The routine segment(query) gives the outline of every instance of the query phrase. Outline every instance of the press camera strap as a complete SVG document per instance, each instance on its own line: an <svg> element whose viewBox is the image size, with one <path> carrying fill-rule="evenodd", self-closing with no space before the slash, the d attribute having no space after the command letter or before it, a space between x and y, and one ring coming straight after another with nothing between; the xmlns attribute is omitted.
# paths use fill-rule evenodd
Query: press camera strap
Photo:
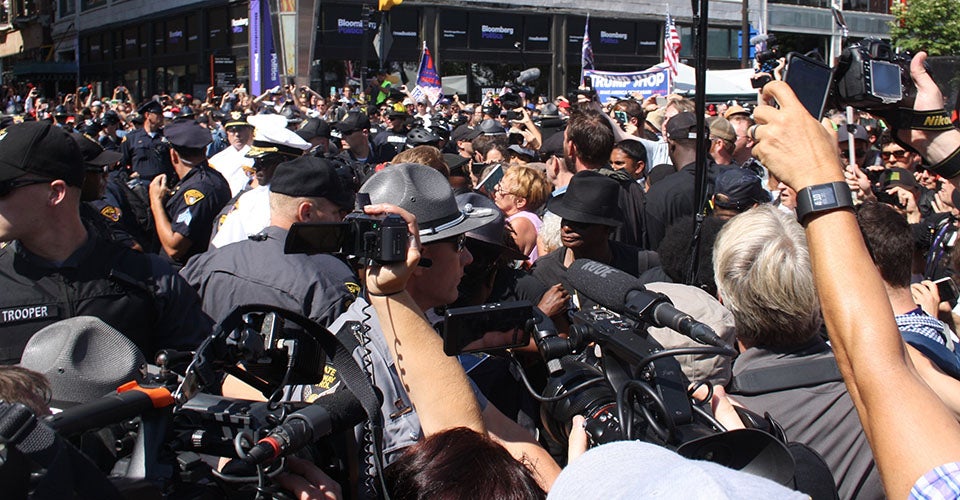
<svg viewBox="0 0 960 500"><path fill-rule="evenodd" d="M42 480L35 483L31 498L98 498L112 500L119 500L123 498L116 488L92 462L71 444L56 434L54 430L43 423L25 406L19 403L13 404L0 401L0 442L11 445L34 464L45 470ZM0 468L14 464L0 463Z"/></svg>
<svg viewBox="0 0 960 500"><path fill-rule="evenodd" d="M805 387L812 387L831 382L841 382L842 380L835 358L831 357L811 361L803 360L785 365L749 370L738 375L733 378L727 389L730 394L737 394L747 396L754 396L768 393Z"/></svg>

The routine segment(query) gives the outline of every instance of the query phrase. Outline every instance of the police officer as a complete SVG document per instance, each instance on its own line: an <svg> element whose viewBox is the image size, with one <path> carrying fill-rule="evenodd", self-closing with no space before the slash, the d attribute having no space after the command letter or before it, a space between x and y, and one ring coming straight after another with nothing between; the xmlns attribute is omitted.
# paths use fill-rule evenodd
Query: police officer
<svg viewBox="0 0 960 500"><path fill-rule="evenodd" d="M182 269L181 274L200 294L204 311L217 321L221 320L237 306L244 304L263 304L279 306L299 313L326 327L351 304L359 289L358 282L351 269L335 257L325 254L284 254L284 246L289 228L295 222L339 222L352 206L353 193L344 189L334 168L325 160L310 156L302 156L296 159L282 163L277 167L270 185L270 225L258 234L241 241L211 250L193 259Z"/></svg>
<svg viewBox="0 0 960 500"><path fill-rule="evenodd" d="M407 122L409 115L404 109L402 105L396 105L388 110L389 127L379 133L374 137L373 144L381 158L391 159L399 152L404 150L407 139Z"/></svg>
<svg viewBox="0 0 960 500"><path fill-rule="evenodd" d="M102 128L98 141L101 147L106 150L116 152L120 151L122 139L118 135L118 129L121 122L121 118L116 111L108 110L103 116L100 121Z"/></svg>
<svg viewBox="0 0 960 500"><path fill-rule="evenodd" d="M89 229L96 232L98 237L114 241L131 248L143 250L130 233L126 231L120 221L124 214L120 208L104 198L109 171L118 164L122 158L120 152L105 150L91 137L84 134L71 134L71 138L76 142L81 154L85 171L81 192L80 216Z"/></svg>
<svg viewBox="0 0 960 500"><path fill-rule="evenodd" d="M120 149L123 156L123 164L134 173L136 173L141 183L148 183L160 174L169 174L173 173L162 147L163 134L162 130L163 122L163 109L159 102L150 100L140 106L137 111L143 118L143 128L135 130L124 136Z"/></svg>
<svg viewBox="0 0 960 500"><path fill-rule="evenodd" d="M276 169L280 163L294 159L304 154L312 146L296 133L286 128L282 120L275 120L276 115L257 115L249 118L256 128L256 137L247 155L254 160L254 172L253 182L255 186L232 199L218 217L216 233L211 240L211 247L221 247L244 239L263 230L270 222L269 197L269 185Z"/></svg>
<svg viewBox="0 0 960 500"><path fill-rule="evenodd" d="M83 315L98 317L133 341L150 360L160 348L194 349L210 331L212 323L200 310L196 294L159 256L140 253L98 237L84 226L78 210L84 173L80 150L67 133L47 122L29 122L10 127L0 134L0 243L7 243L0 252L0 364L18 363L27 340L38 330L61 319Z"/></svg>
<svg viewBox="0 0 960 500"><path fill-rule="evenodd" d="M171 147L169 152L170 160L180 181L170 189L165 173L154 178L149 187L150 208L163 253L175 263L181 265L190 257L205 250L209 243L212 226L217 215L230 198L230 188L223 176L206 164L205 148L212 141L209 132L194 121L181 121L167 126L166 137Z"/></svg>
<svg viewBox="0 0 960 500"><path fill-rule="evenodd" d="M254 125L248 122L244 115L238 111L233 111L224 126L229 146L210 158L209 165L222 174L229 184L232 196L236 196L244 190L248 188L253 167L253 160L245 155L250 149L254 134Z"/></svg>

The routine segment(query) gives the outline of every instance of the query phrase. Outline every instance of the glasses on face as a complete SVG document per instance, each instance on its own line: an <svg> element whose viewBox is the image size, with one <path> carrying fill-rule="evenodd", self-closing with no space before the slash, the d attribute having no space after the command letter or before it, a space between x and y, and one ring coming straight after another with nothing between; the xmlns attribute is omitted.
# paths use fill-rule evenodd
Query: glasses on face
<svg viewBox="0 0 960 500"><path fill-rule="evenodd" d="M11 179L6 181L0 182L0 198L5 197L18 188L38 184L50 183L52 181L49 179L32 178L28 179L18 178L16 179Z"/></svg>
<svg viewBox="0 0 960 500"><path fill-rule="evenodd" d="M494 192L502 196L508 195L515 195L515 193L513 193L502 188L501 184L497 183L494 187Z"/></svg>
<svg viewBox="0 0 960 500"><path fill-rule="evenodd" d="M466 243L466 234L461 234L459 235L453 236L439 240L433 243L453 243L458 253L462 252L464 250Z"/></svg>
<svg viewBox="0 0 960 500"><path fill-rule="evenodd" d="M902 150L888 151L882 151L881 154L882 158L887 159L893 157L897 159L901 159L905 157L908 151L900 149Z"/></svg>

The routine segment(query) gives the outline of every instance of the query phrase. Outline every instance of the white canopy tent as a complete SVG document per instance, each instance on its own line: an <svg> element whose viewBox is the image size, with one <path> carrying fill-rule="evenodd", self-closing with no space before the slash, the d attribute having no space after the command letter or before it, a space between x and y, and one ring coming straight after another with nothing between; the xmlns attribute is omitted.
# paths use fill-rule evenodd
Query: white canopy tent
<svg viewBox="0 0 960 500"><path fill-rule="evenodd" d="M746 69L720 70L706 70L706 93L708 100L724 100L736 98L746 100L755 100L758 92L751 87L750 77L754 74L754 69ZM694 67L680 63L677 76L674 81L674 92L691 95L695 93L696 84Z"/></svg>

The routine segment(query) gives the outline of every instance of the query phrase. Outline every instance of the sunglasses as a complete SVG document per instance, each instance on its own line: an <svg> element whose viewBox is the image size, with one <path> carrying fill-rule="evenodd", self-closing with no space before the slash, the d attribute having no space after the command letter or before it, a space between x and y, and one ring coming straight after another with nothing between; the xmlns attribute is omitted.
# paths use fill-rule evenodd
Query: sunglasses
<svg viewBox="0 0 960 500"><path fill-rule="evenodd" d="M897 151L885 151L881 152L881 156L884 158L894 157L898 159L902 158L906 156L907 152L906 150L899 150Z"/></svg>
<svg viewBox="0 0 960 500"><path fill-rule="evenodd" d="M466 243L466 234L462 234L453 236L439 240L432 243L453 243L458 253L463 251L465 247Z"/></svg>
<svg viewBox="0 0 960 500"><path fill-rule="evenodd" d="M18 188L38 184L42 184L51 182L51 179L41 179L37 178L27 179L17 178L19 179L11 179L6 181L0 182L0 198L5 197Z"/></svg>

